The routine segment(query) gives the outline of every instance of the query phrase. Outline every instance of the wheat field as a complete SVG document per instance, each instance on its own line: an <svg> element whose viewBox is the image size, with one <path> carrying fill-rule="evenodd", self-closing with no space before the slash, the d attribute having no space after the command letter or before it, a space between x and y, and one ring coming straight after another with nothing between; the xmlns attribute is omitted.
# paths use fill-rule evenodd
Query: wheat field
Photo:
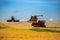
<svg viewBox="0 0 60 40"><path fill-rule="evenodd" d="M31 29L33 27L31 26L31 22L28 23L27 22L16 22L15 24L14 22L10 22L10 23L9 22L7 23L7 22L2 22L0 23L0 26L3 26L6 27L6 26L10 28L2 28L2 29L0 29L0 40L60 40L60 32L46 32L45 30L44 32L37 32L37 31L28 30ZM49 23L48 27L50 25L51 26L51 24ZM57 24L57 27L59 24ZM55 26L52 26L55 27ZM47 23L48 24L48 23ZM53 24L54 25L54 24ZM25 28L25 29L24 28Z"/></svg>
<svg viewBox="0 0 60 40"><path fill-rule="evenodd" d="M25 29L16 29L12 28L9 28L5 29L0 29L0 40L60 40L60 33L52 32L38 32Z"/></svg>

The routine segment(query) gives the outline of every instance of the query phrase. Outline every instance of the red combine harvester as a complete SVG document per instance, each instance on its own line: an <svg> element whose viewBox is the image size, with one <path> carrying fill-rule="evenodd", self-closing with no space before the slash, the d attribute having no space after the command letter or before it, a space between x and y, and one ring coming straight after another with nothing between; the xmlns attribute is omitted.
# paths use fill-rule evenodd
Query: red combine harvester
<svg viewBox="0 0 60 40"><path fill-rule="evenodd" d="M45 22L46 21L41 20L43 21L39 20L39 22L37 17L42 16L43 18L43 15L37 15L35 16L31 16L30 22L31 20L32 22L32 26L37 27L46 27Z"/></svg>
<svg viewBox="0 0 60 40"><path fill-rule="evenodd" d="M39 20L38 22L34 22L33 21L32 26L37 27L46 27L45 23L46 22L42 21Z"/></svg>

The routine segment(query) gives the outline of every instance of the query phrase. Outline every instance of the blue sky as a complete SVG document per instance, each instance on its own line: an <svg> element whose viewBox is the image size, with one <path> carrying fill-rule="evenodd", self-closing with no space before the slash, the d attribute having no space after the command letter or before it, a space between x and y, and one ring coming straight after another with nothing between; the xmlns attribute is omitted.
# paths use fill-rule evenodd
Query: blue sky
<svg viewBox="0 0 60 40"><path fill-rule="evenodd" d="M0 21L7 21L5 20L10 19L11 16L13 16L17 19L22 20L29 20L32 15L45 15L42 17L38 17L39 20L54 21L59 21L60 23L60 0L1 0L0 3Z"/></svg>

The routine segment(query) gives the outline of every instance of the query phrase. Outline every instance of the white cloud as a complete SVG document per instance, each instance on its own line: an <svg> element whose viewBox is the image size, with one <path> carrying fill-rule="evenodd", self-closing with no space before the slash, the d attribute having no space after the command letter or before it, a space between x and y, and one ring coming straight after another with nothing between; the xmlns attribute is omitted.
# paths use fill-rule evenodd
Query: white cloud
<svg viewBox="0 0 60 40"><path fill-rule="evenodd" d="M54 19L52 18L50 18L49 21L54 21Z"/></svg>
<svg viewBox="0 0 60 40"><path fill-rule="evenodd" d="M19 21L28 21L23 19L22 19Z"/></svg>

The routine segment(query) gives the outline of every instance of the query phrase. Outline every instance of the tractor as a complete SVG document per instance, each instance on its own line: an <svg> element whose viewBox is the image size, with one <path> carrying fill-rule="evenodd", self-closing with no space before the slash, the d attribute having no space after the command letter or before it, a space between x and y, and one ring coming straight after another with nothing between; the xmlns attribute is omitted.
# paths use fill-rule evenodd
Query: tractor
<svg viewBox="0 0 60 40"><path fill-rule="evenodd" d="M13 16L12 15L10 20L7 20L7 22L19 22L19 20L15 20L15 17Z"/></svg>
<svg viewBox="0 0 60 40"><path fill-rule="evenodd" d="M43 15L37 15L35 16L31 16L30 21L32 21L32 26L37 27L46 27L45 22L44 20L38 20L38 18L36 17L42 16L43 18Z"/></svg>

